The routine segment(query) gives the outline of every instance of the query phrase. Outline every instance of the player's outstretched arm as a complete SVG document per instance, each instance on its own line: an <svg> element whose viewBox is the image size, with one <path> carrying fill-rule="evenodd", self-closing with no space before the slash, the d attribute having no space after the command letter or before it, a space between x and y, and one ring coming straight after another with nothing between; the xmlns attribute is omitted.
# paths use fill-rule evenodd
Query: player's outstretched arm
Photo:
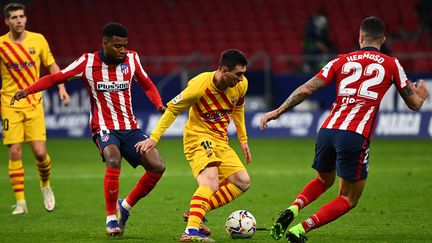
<svg viewBox="0 0 432 243"><path fill-rule="evenodd" d="M313 93L318 90L328 85L321 79L317 77L313 77L305 83L296 89L286 100L280 107L272 111L268 112L264 114L260 121L260 130L267 128L267 123L272 120L276 120L280 115L291 109L302 102Z"/></svg>
<svg viewBox="0 0 432 243"><path fill-rule="evenodd" d="M425 85L424 80L421 79L418 83L411 83L400 93L405 102L410 109L415 111L419 110L422 106L424 101L426 100L429 95L429 91L427 89Z"/></svg>
<svg viewBox="0 0 432 243"><path fill-rule="evenodd" d="M17 92L16 92L14 96L13 96L11 100L10 105L14 105L15 101L19 101L19 100L27 97L28 95L27 91L25 90L21 90Z"/></svg>

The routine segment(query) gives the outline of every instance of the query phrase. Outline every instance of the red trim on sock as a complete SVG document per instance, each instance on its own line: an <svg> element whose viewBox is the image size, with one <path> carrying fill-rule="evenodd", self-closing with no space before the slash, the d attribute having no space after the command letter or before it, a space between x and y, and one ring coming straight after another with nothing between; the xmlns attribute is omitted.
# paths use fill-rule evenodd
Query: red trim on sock
<svg viewBox="0 0 432 243"><path fill-rule="evenodd" d="M209 200L209 203L210 209L214 209L215 207L215 206L212 200Z"/></svg>
<svg viewBox="0 0 432 243"><path fill-rule="evenodd" d="M204 205L200 204L191 204L190 206L191 210L193 208L199 208L205 210L206 210L206 207Z"/></svg>
<svg viewBox="0 0 432 243"><path fill-rule="evenodd" d="M24 176L24 173L12 173L14 174L10 174L9 177L9 178L22 177Z"/></svg>
<svg viewBox="0 0 432 243"><path fill-rule="evenodd" d="M223 204L225 204L230 201L229 199L223 190L219 190L219 191L224 199L225 203Z"/></svg>
<svg viewBox="0 0 432 243"><path fill-rule="evenodd" d="M190 216L195 216L200 218L201 219L205 216L201 213L197 212L190 212Z"/></svg>
<svg viewBox="0 0 432 243"><path fill-rule="evenodd" d="M236 198L232 193L228 187L226 186L222 186L227 189L226 190L233 200Z"/></svg>
<svg viewBox="0 0 432 243"><path fill-rule="evenodd" d="M194 196L193 195L192 200L200 200L208 203L208 199L206 198L205 198L198 196Z"/></svg>

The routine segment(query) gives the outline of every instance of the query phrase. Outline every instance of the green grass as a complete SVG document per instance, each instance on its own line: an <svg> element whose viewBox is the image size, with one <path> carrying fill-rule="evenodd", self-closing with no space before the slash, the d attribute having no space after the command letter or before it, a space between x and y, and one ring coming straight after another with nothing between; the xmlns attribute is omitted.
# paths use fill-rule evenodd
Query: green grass
<svg viewBox="0 0 432 243"><path fill-rule="evenodd" d="M0 170L0 187L2 194L0 198L1 242L104 242L108 241L129 242L175 242L186 226L182 219L182 212L188 208L189 200L196 187L196 183L192 177L188 164L184 157L180 140L163 139L157 147L165 160L167 169L166 173L152 193L137 204L133 211L124 236L120 238L106 239L104 226L105 218L103 191L103 177L105 166L100 161L97 149L90 140L65 140L49 139L48 150L53 160L52 185L56 196L57 206L54 212L48 214L43 207L36 169L29 149L26 145L24 151L26 197L29 210L27 215L12 216L10 206L15 202L7 176L7 154L5 146L0 148L0 160L3 165ZM432 212L431 208L432 196L432 145L430 140L377 140L372 142L369 179L358 207L336 221L309 233L309 242L432 242ZM269 228L278 212L289 205L299 191L316 174L310 167L314 151L313 140L252 139L250 143L253 159L252 165L247 166L251 176L252 186L248 192L231 204L206 214L216 242L276 242L271 239L268 231L258 231L250 240L232 240L225 232L224 225L226 217L233 211L239 209L246 209L252 212L256 218L259 227ZM120 185L120 197L124 197L143 173L143 168L133 170L127 163L123 163ZM326 202L335 197L337 193L336 185L320 198L302 211L295 223L299 222L312 214ZM238 151L238 144L234 142L233 147Z"/></svg>

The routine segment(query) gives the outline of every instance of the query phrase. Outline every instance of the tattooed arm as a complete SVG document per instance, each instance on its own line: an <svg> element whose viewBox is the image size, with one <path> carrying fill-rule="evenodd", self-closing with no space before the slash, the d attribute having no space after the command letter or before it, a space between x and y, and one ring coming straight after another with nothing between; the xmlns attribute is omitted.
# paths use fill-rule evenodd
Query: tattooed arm
<svg viewBox="0 0 432 243"><path fill-rule="evenodd" d="M265 113L260 122L260 130L267 128L267 123L268 121L277 119L280 115L287 111L291 109L302 102L313 93L318 90L327 85L324 81L317 77L313 77L305 83L296 89L285 101L280 107L272 111Z"/></svg>
<svg viewBox="0 0 432 243"><path fill-rule="evenodd" d="M411 83L403 89L400 93L405 102L410 109L415 111L420 109L422 107L423 103L427 98L429 94L427 89L424 83L424 80L420 80L418 84L414 83Z"/></svg>

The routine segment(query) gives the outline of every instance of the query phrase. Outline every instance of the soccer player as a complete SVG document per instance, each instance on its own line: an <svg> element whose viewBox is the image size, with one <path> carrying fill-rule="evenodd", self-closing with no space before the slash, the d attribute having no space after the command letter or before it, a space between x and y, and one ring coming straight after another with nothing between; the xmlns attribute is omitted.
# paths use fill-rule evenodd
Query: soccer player
<svg viewBox="0 0 432 243"><path fill-rule="evenodd" d="M385 29L384 24L378 17L367 17L361 22L359 37L360 50L339 56L330 62L315 76L295 90L279 108L264 114L260 122L260 129L266 129L268 121L277 119L280 115L296 106L316 91L324 87L334 80L336 81L336 98L330 113L321 126L317 136L315 151L315 157L312 166L317 172L317 177L306 184L289 208L283 211L271 229L272 238L280 239L285 233L289 225L298 214L300 210L312 202L334 184L336 174L339 178L339 195L333 200L327 203L314 214L301 223L290 228L285 237L291 242L306 242L305 234L313 229L320 227L338 218L356 206L363 191L368 173L369 146L376 123L380 102L387 91L393 83L411 111L420 109L424 101L428 96L428 92L422 79L417 84L409 82L402 67L397 59L380 53L380 48L385 40Z"/></svg>
<svg viewBox="0 0 432 243"><path fill-rule="evenodd" d="M210 231L202 222L206 212L227 204L245 192L250 187L250 178L243 164L233 149L229 146L227 130L232 117L236 127L241 148L248 165L251 161L251 155L247 141L247 136L244 118L244 97L247 91L248 83L244 75L248 61L239 50L231 49L223 52L220 59L219 68L215 71L202 73L190 80L186 88L177 96L168 103L168 107L156 126L151 133L150 138L136 144L136 148L144 154L152 151L163 134L181 112L189 108L189 118L184 129L184 152L199 186L191 198L186 230L181 236L180 242L198 241L203 242L213 242L213 239L209 238Z"/></svg>
<svg viewBox="0 0 432 243"><path fill-rule="evenodd" d="M30 96L13 106L8 105L16 91L26 88L39 79L41 62L52 74L61 71L56 63L46 40L42 34L32 32L25 30L27 18L25 14L25 6L18 3L9 3L4 8L5 22L10 31L0 37L0 47L1 97L0 102L3 131L3 142L8 148L9 163L8 167L9 177L16 199L16 204L12 214L15 215L28 213L24 192L24 172L22 160L22 142L30 142L35 159L40 178L40 184L46 210L50 212L55 209L55 198L50 185L51 159L46 150L46 133L42 95L41 93ZM71 101L63 84L58 86L60 98L66 106Z"/></svg>
<svg viewBox="0 0 432 243"><path fill-rule="evenodd" d="M132 81L136 80L156 108L161 112L165 112L165 107L155 86L141 65L138 53L126 49L128 42L128 33L126 28L118 23L107 23L102 30L102 50L91 53L85 53L64 69L58 73L42 77L39 81L27 88L16 93L12 99L11 104L30 95L46 89L56 84L63 83L70 79L81 78L86 86L89 93L91 106L91 118L90 127L94 141L106 165L104 181L104 191L106 207L106 232L108 236L118 236L123 234L132 207L152 190L161 177L165 169L164 164L156 149L152 149L141 155L134 147L136 143L147 138L139 127L132 109L131 90ZM132 167L143 166L147 172L139 180L136 185L124 200L118 200L120 167L122 157L126 159Z"/></svg>

